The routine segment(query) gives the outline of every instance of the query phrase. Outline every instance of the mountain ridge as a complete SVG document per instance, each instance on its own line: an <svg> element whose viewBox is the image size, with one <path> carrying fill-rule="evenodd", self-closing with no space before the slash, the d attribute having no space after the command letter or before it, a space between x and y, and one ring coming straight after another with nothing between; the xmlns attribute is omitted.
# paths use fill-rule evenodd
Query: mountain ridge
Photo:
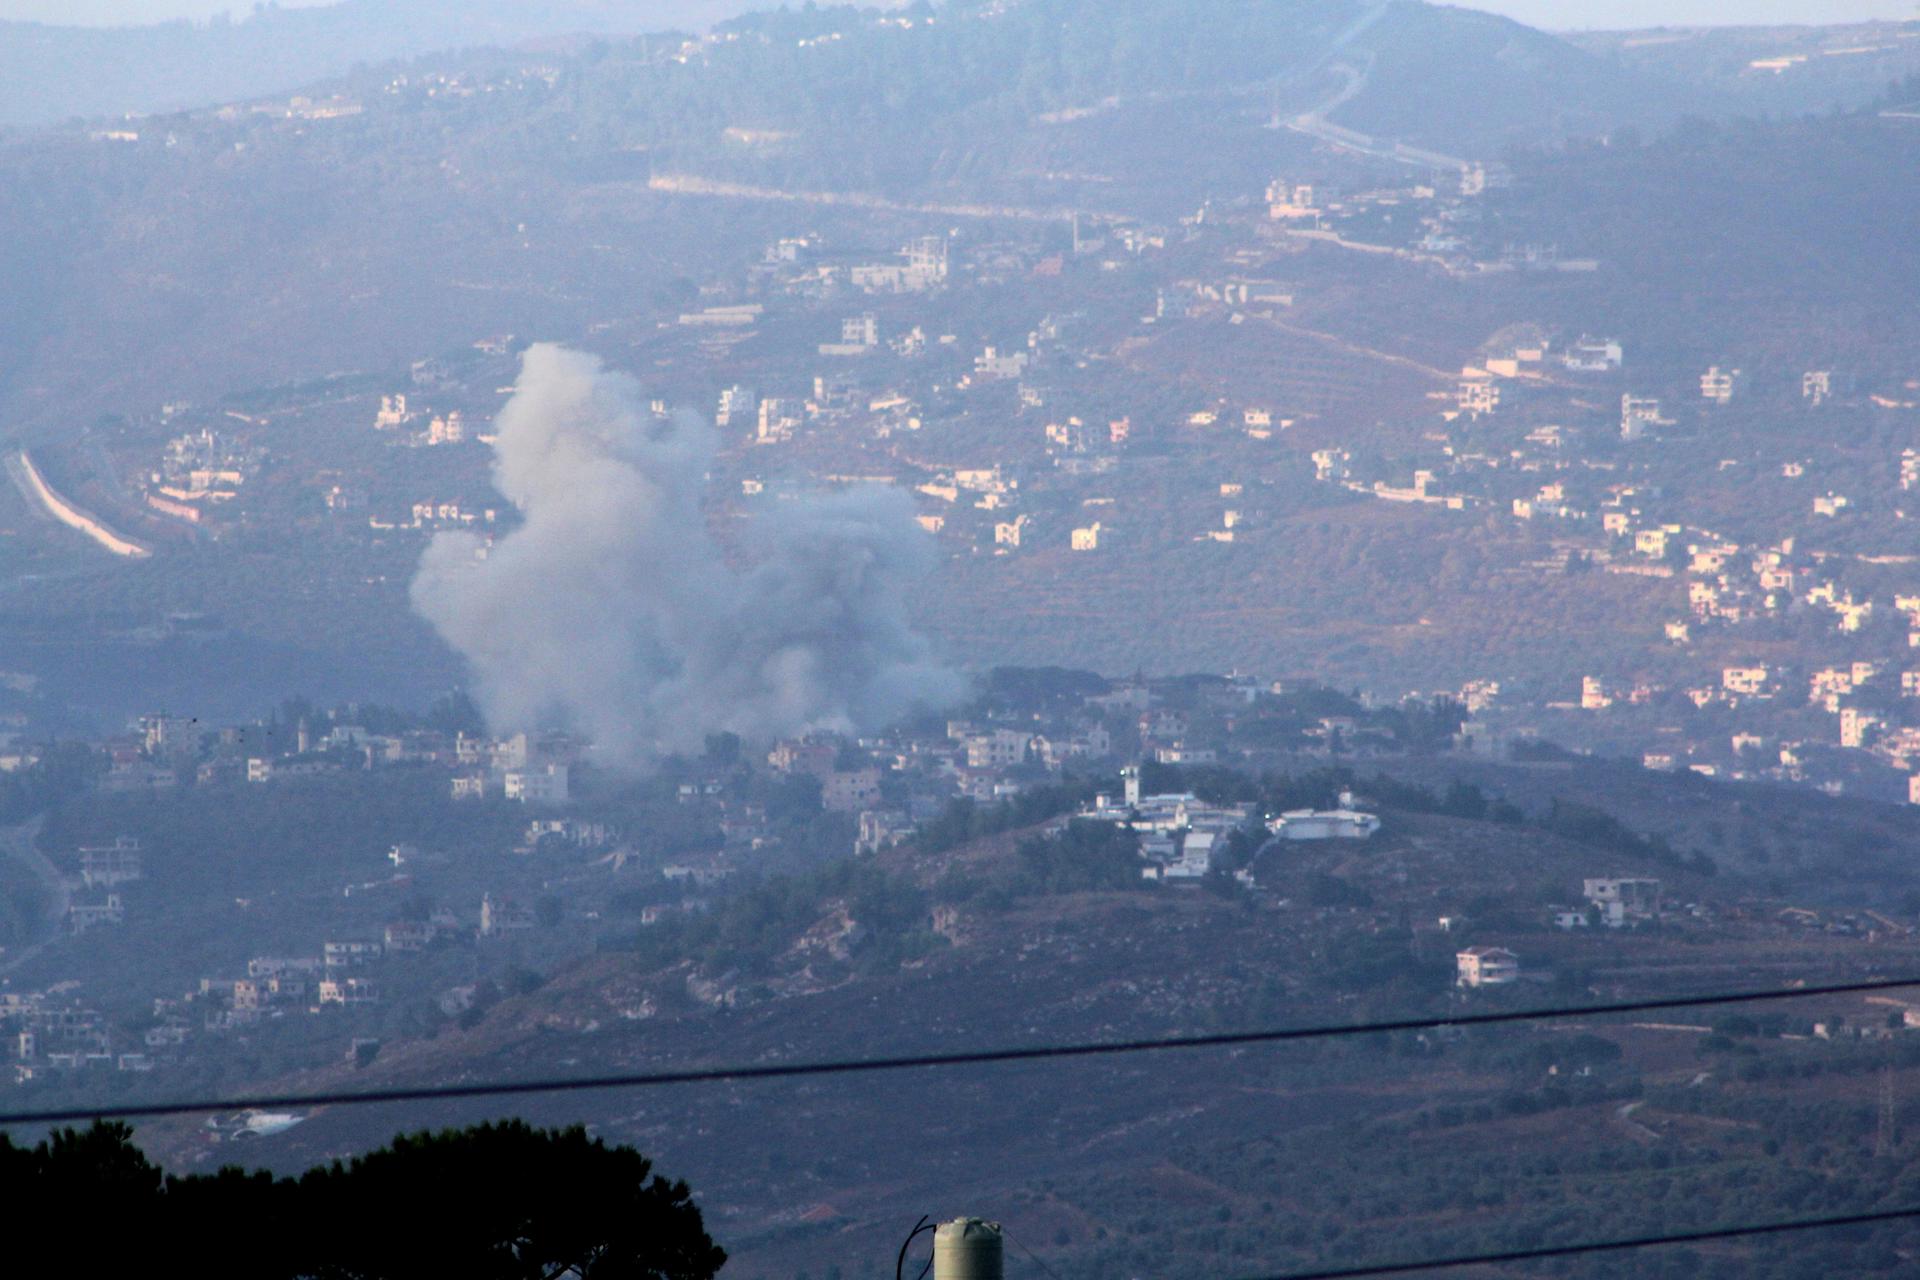
<svg viewBox="0 0 1920 1280"><path fill-rule="evenodd" d="M289 90L369 64L445 51L577 34L620 36L705 26L745 9L743 0L538 0L510 4L500 0L409 0L402 4L343 0L331 5L286 9L266 6L244 21L172 22L130 27L98 28L0 20L0 126L35 127L75 118L99 118L187 110Z"/></svg>

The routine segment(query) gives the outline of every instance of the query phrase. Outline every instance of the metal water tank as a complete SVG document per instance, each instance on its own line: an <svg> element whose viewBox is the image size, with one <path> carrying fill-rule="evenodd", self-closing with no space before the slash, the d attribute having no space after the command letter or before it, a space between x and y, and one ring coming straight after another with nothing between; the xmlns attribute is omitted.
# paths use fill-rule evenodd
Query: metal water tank
<svg viewBox="0 0 1920 1280"><path fill-rule="evenodd" d="M958 1218L940 1225L935 1232L933 1280L1003 1280L1003 1237L999 1224L975 1218Z"/></svg>

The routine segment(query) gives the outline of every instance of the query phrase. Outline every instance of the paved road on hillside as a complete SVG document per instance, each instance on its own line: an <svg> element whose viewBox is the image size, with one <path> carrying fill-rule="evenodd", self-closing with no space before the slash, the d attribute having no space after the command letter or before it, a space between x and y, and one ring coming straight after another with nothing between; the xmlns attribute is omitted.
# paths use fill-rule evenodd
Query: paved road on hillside
<svg viewBox="0 0 1920 1280"><path fill-rule="evenodd" d="M1469 160L1381 139L1331 123L1326 116L1363 92L1372 74L1373 58L1369 53L1363 67L1341 62L1332 68L1344 77L1342 85L1319 104L1285 122L1285 127L1341 149L1418 167L1466 169L1473 166ZM1342 51L1383 17L1391 5L1380 2L1337 36L1313 70L1318 71L1334 64Z"/></svg>
<svg viewBox="0 0 1920 1280"><path fill-rule="evenodd" d="M35 941L0 960L0 973L12 971L31 959L60 937L71 898L69 884L55 866L34 846L44 820L36 818L30 822L0 829L0 855L29 869L40 879L47 894L47 906Z"/></svg>

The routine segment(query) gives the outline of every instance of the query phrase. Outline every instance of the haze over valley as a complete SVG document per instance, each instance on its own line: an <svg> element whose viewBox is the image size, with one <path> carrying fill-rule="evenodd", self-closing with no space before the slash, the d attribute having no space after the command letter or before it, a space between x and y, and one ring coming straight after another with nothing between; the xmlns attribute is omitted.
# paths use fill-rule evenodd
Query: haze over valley
<svg viewBox="0 0 1920 1280"><path fill-rule="evenodd" d="M1920 21L1846 14L1824 23L1631 29L1569 16L1560 32L1417 0L958 0L880 7L348 1L208 24L0 30L0 1113L86 1117L163 1100L208 1099L111 1139L179 1176L240 1164L292 1176L416 1131L515 1117L642 1150L698 1204L678 1275L760 1277L878 1276L919 1214L991 1218L1062 1277L1303 1273L1674 1233L1680 1245L1525 1262L1485 1274L1899 1276L1913 1266L1913 1135L1920 830ZM1380 1024L1396 1030L1098 1057L479 1097L426 1096L459 1085ZM153 1177L167 1230L271 1214ZM1753 1223L1866 1213L1871 1224L1753 1239Z"/></svg>

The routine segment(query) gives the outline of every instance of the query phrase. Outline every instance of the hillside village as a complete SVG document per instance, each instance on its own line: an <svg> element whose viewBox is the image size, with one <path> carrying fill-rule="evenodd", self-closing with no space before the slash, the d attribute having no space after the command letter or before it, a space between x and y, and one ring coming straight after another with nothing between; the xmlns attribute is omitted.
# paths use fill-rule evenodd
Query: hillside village
<svg viewBox="0 0 1920 1280"><path fill-rule="evenodd" d="M1043 567L1066 593L1175 555L1184 572L1229 573L1248 559L1284 555L1302 518L1348 518L1354 501L1414 509L1404 517L1480 563L1481 579L1635 602L1594 652L1576 647L1508 669L1489 653L1448 687L1393 687L1376 668L1357 681L1378 698L1449 693L1473 711L1481 750L1503 751L1532 736L1734 778L1764 777L1883 798L1920 798L1920 578L1903 529L1920 486L1920 400L1908 383L1830 367L1681 370L1642 360L1638 337L1508 324L1454 376L1315 332L1289 319L1362 242L1349 220L1367 221L1370 248L1430 255L1437 226L1455 228L1448 276L1533 270L1493 252L1474 214L1513 179L1479 169L1348 191L1276 181L1263 201L1212 202L1169 226L1108 220L998 240L971 226L907 239L896 254L863 252L816 230L779 239L732 277L702 283L697 309L595 327L657 372L656 414L704 416L730 441L716 485L720 512L744 520L818 487L891 484L915 494L919 517L972 592L1018 592ZM451 527L504 533L514 518L487 481L488 424L524 342L502 334L453 356L414 360L404 385L355 376L206 411L178 401L120 429L114 474L73 471L86 510L141 509L125 542L174 552L275 541L295 529L360 561L374 586L399 580L424 535ZM1331 375L1280 366L1262 394L1194 395L1184 381L1165 381L1140 354L1249 326L1340 355ZM1385 359L1407 365L1398 424L1372 445L1351 444L1352 378ZM1719 492L1730 484L1765 501L1729 511ZM709 398L692 398L714 369L731 379ZM1738 424L1742 445L1716 451L1710 440Z"/></svg>
<svg viewBox="0 0 1920 1280"><path fill-rule="evenodd" d="M1224 677L1121 681L1057 670L999 673L965 718L929 716L871 736L820 734L755 746L717 738L702 759L663 759L657 779L637 789L568 734L490 736L425 725L384 709L294 707L270 720L218 728L155 714L124 736L12 755L13 778L62 777L51 824L15 829L44 852L46 927L0 951L9 1055L15 1083L60 1089L93 1073L196 1074L262 1036L294 1061L371 1060L397 1028L477 1023L493 1003L621 937L695 919L754 893L767 877L846 860L923 859L983 831L1029 827L1073 857L1121 858L1102 885L1244 897L1266 910L1299 910L1299 852L1323 845L1394 865L1428 813L1491 823L1511 841L1533 826L1597 846L1545 899L1515 885L1448 886L1441 862L1414 873L1433 885L1419 933L1460 939L1457 981L1464 990L1548 977L1572 963L1568 942L1589 931L1653 928L1740 953L1815 934L1873 945L1913 935L1920 896L1818 906L1712 885L1716 860L1555 799L1535 816L1461 778L1492 767L1473 714L1452 699L1378 705L1307 684ZM399 824L325 818L303 839L363 846L337 867L287 848L249 872L215 871L232 857L252 860L250 833L276 809L334 805L351 795L357 808L407 813ZM210 912L234 939L151 967L146 985L101 987L113 958ZM1368 894L1322 876L1305 887L1323 930L1388 928L1394 913L1367 912ZM723 972L689 981L721 1003L745 998ZM1559 770L1577 758L1542 741L1520 752ZM845 958L870 926L847 915L834 951ZM179 843L195 823L217 822L208 848ZM1276 792L1254 780L1293 777Z"/></svg>
<svg viewBox="0 0 1920 1280"><path fill-rule="evenodd" d="M803 1056L867 1017L870 1052L910 1051L943 1032L910 992L991 1040L1019 1043L1022 1020L1076 1010L1113 1034L1163 1034L1166 1027L1329 1021L1392 1011L1473 1012L1903 972L1920 952L1920 881L1899 867L1915 835L1912 810L1555 756L1490 762L1459 740L1465 709L1448 704L1370 706L1325 689L1220 676L1121 682L1057 670L999 672L961 717L931 717L872 736L711 743L702 757L670 760L637 792L564 734L506 738L403 721L377 708L300 708L245 726L164 726L91 746L72 795L52 807L37 840L70 897L63 930L0 953L10 1097L38 1106L101 1091L136 1100L236 1078L298 1079L305 1089L430 1078L454 1061L501 1074L536 1062L671 1063L765 1036ZM1761 1083L1819 1072L1836 1090L1920 1060L1920 1004L1901 993L1785 1003L1751 1017L1553 1021L1512 1040L1438 1033L1350 1061L1293 1064L1287 1078L1317 1092L1327 1070L1404 1108L1384 1081L1415 1073L1424 1117L1394 1120L1451 1138L1539 1110L1651 1151L1694 1142L1695 1112ZM233 1158L300 1160L351 1131L344 1109L224 1112L152 1136L182 1168ZM1193 1106L1193 1095L1152 1074L1129 1089L1088 1086L1104 1117ZM796 1175L850 1228L870 1212L833 1157ZM697 1099L652 1138L671 1152L721 1121ZM507 794L506 778L525 769L566 778L567 792ZM789 1228L754 1216L754 1248L797 1248ZM749 1204L779 1195L694 1163ZM1882 861L1835 863L1834 842L1885 849ZM198 769L242 748L272 769ZM914 1104L889 1086L865 1095L865 1113ZM1732 824L1711 856L1691 843L1704 822ZM1744 1160L1748 1128L1729 1127L1728 1148L1711 1159ZM735 1123L768 1124L767 1099L747 1098ZM286 834L301 825L333 858L317 858ZM127 980L125 947L160 959ZM807 1118L837 1152L840 1121ZM119 898L115 920L86 915L107 894ZM239 833L231 848L199 838L207 830ZM1035 1115L1062 1107L1045 1084Z"/></svg>

